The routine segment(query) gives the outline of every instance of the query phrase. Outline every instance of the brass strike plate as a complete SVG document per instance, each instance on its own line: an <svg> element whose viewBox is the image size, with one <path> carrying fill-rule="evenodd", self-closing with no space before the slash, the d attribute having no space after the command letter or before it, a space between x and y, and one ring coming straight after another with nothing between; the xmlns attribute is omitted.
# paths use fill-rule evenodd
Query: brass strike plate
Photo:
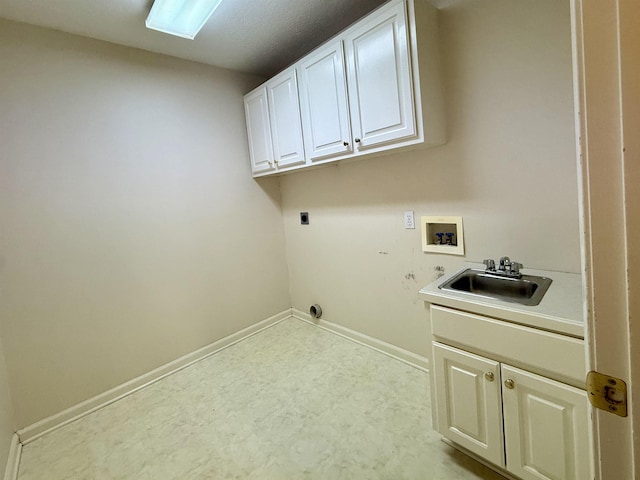
<svg viewBox="0 0 640 480"><path fill-rule="evenodd" d="M602 374L595 371L590 371L587 375L587 389L589 400L594 407L610 412L623 417L627 417L627 387L625 382L618 378Z"/></svg>

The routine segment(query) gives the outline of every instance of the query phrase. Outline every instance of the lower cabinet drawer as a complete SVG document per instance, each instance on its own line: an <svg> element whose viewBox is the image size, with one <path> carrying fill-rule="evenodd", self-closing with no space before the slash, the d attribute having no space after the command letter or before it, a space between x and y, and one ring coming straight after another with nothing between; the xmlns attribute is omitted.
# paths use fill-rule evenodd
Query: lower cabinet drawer
<svg viewBox="0 0 640 480"><path fill-rule="evenodd" d="M506 361L510 363L581 388L585 387L586 368L585 345L583 340L486 317L431 304L430 310L431 314L432 332L434 340L460 347L470 352L482 355L487 355L500 361Z"/></svg>

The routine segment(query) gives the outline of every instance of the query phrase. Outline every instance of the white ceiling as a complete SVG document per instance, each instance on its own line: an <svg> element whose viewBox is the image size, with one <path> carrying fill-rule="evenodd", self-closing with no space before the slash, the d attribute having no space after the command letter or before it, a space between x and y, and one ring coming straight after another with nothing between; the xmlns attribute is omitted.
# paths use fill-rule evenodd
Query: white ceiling
<svg viewBox="0 0 640 480"><path fill-rule="evenodd" d="M205 63L229 69L261 75L267 77L273 75L385 1L381 0L224 0L211 18L193 41L146 29L145 20L153 0L0 0L0 17L45 27Z"/></svg>

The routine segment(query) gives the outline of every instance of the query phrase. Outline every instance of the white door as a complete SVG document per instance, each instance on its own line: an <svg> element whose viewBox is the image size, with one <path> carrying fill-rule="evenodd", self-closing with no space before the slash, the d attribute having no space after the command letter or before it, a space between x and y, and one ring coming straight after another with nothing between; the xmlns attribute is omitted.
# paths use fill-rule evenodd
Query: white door
<svg viewBox="0 0 640 480"><path fill-rule="evenodd" d="M587 288L587 337L590 353L589 368L626 380L630 391L629 417L622 418L603 410L593 410L594 454L596 461L596 480L636 478L640 472L640 443L637 439L640 422L640 349L635 346L640 335L640 248L637 243L640 238L640 136L640 81L640 2L636 0L572 0L576 116L581 188L581 211L583 219L583 263Z"/></svg>
<svg viewBox="0 0 640 480"><path fill-rule="evenodd" d="M304 59L298 67L300 74L299 83L304 142L307 158L313 161L349 153L353 150L349 120L343 46L341 41L335 41L323 47Z"/></svg>
<svg viewBox="0 0 640 480"><path fill-rule="evenodd" d="M275 162L278 168L305 163L297 83L295 68L290 68L267 82L266 87L268 96L270 120Z"/></svg>
<svg viewBox="0 0 640 480"><path fill-rule="evenodd" d="M506 365L502 365L504 430L505 434L507 470L525 480L586 480L592 478L590 464L589 426L588 400L585 391Z"/></svg>
<svg viewBox="0 0 640 480"><path fill-rule="evenodd" d="M500 372L499 363L461 350L433 342L434 377L438 422L437 429L439 433L476 454L500 466L504 466L503 432L500 393Z"/></svg>
<svg viewBox="0 0 640 480"><path fill-rule="evenodd" d="M245 96L244 100L245 114L247 126L248 140L252 172L257 173L272 170L274 166L274 159L266 89L261 87Z"/></svg>
<svg viewBox="0 0 640 480"><path fill-rule="evenodd" d="M382 145L416 135L414 102L412 86L406 11L404 2L395 2L382 8L356 28L351 30L345 38L348 71L349 100L354 141L358 150Z"/></svg>

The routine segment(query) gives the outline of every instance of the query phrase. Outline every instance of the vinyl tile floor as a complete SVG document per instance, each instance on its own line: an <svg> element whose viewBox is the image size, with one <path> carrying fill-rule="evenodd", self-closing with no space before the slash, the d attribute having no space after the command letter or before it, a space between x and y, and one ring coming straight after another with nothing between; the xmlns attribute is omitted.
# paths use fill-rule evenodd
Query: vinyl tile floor
<svg viewBox="0 0 640 480"><path fill-rule="evenodd" d="M444 444L432 429L427 373L300 320L287 319L118 401L29 443L23 447L18 480L231 479L334 479L505 480L501 476Z"/></svg>

